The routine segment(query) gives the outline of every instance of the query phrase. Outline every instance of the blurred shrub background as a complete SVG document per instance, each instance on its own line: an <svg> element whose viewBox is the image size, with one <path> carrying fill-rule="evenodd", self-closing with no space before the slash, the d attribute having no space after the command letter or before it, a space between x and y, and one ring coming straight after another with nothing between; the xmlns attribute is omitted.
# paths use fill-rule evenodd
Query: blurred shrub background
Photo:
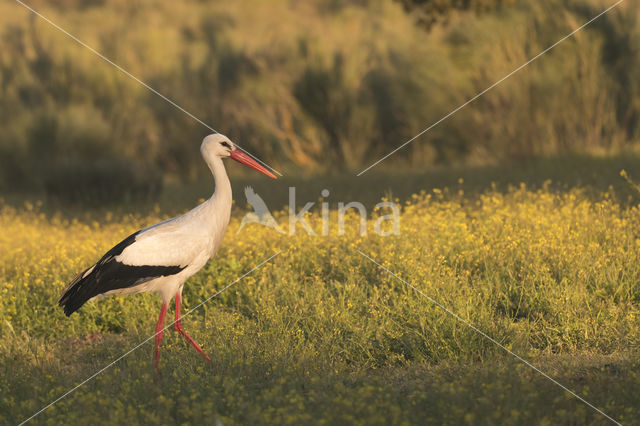
<svg viewBox="0 0 640 426"><path fill-rule="evenodd" d="M289 175L361 170L613 3L599 0L481 1L459 2L355 0L205 2L189 0L179 2L111 0L31 0L30 5L215 128ZM42 191L53 194L119 193L127 186L129 192L153 193L165 182L192 182L208 170L201 163L198 145L208 130L17 4L1 2L0 17L0 191ZM387 160L380 168L390 170L457 164L485 165L572 153L606 155L638 150L640 127L640 12L637 3L628 2L608 14Z"/></svg>

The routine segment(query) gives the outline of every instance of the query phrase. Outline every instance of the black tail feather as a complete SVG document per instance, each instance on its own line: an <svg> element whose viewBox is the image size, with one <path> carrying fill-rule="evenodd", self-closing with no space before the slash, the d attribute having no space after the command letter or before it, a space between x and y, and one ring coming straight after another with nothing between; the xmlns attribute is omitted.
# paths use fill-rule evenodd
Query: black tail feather
<svg viewBox="0 0 640 426"><path fill-rule="evenodd" d="M85 277L85 275L89 269L87 269L75 277L73 281L66 287L58 302L59 306L63 307L64 313L69 316L76 311L87 301L93 296L89 290L89 286L86 285L86 278L91 278L92 273Z"/></svg>

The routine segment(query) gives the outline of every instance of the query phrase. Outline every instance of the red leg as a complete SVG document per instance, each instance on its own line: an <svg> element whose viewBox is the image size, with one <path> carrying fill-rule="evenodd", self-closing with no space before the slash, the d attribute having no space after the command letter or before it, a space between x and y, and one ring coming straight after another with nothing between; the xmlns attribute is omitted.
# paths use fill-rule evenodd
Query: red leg
<svg viewBox="0 0 640 426"><path fill-rule="evenodd" d="M155 368L157 371L159 362L160 354L160 346L162 341L165 316L167 311L167 303L163 301L158 321L156 328L155 340L156 344L155 351Z"/></svg>
<svg viewBox="0 0 640 426"><path fill-rule="evenodd" d="M181 297L179 293L175 297L175 319L174 326L175 330L179 332L199 353L203 354L208 361L211 361L210 357L206 354L204 352L198 344L187 334L182 325L181 320Z"/></svg>

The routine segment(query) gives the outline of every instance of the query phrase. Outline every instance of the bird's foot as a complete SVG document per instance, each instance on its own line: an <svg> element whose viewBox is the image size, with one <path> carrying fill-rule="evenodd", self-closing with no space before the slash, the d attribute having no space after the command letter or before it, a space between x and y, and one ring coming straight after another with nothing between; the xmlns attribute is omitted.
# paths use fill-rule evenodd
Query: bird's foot
<svg viewBox="0 0 640 426"><path fill-rule="evenodd" d="M176 322L176 329L194 348L200 353L204 356L207 361L211 361L211 359L194 340L189 335L184 329L182 325L181 324Z"/></svg>

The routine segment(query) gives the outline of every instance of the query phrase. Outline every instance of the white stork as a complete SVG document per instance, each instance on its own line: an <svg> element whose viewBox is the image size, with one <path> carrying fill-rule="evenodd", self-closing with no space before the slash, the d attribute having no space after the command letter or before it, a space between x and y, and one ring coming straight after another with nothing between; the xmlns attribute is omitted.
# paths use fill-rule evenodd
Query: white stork
<svg viewBox="0 0 640 426"><path fill-rule="evenodd" d="M164 321L169 301L175 296L175 318L174 327L193 347L210 361L199 345L187 334L182 325L180 312L181 295L185 281L200 270L217 252L229 222L232 202L232 190L222 159L229 157L275 179L274 175L221 134L213 134L204 138L201 147L201 154L212 172L215 183L215 191L209 199L187 213L143 229L129 236L110 250L95 264L76 276L64 290L58 302L68 317L86 302L99 297L116 294L130 294L153 291L159 292L164 297L156 329L155 350L155 368L158 368L160 346L163 336Z"/></svg>

